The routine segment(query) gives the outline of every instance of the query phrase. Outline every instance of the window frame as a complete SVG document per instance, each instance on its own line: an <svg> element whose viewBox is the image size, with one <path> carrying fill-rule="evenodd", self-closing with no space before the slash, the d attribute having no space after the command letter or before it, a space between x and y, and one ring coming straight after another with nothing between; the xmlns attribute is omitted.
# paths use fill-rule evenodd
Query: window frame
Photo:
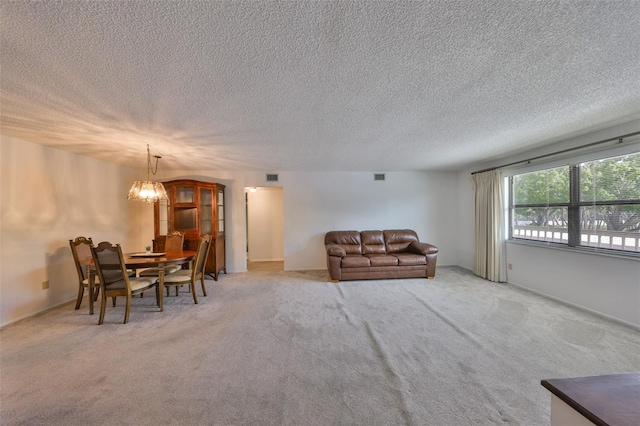
<svg viewBox="0 0 640 426"><path fill-rule="evenodd" d="M525 242L529 244L574 250L585 251L592 253L604 255L612 255L635 258L640 258L640 251L623 250L604 247L595 247L581 244L581 229L580 207L593 207L617 205L640 205L640 199L622 200L606 200L580 201L580 164L591 161L605 160L626 155L640 155L640 150L621 153L613 152L601 152L597 155L591 155L586 159L578 157L563 161L561 165L569 166L569 202L538 203L524 204L515 204L514 177L522 174L553 169L558 167L558 162L541 163L532 170L518 171L514 170L510 173L506 174L508 187L507 192L507 229L508 241L515 242ZM567 226L568 242L548 241L514 236L514 211L518 208L567 208L568 213Z"/></svg>

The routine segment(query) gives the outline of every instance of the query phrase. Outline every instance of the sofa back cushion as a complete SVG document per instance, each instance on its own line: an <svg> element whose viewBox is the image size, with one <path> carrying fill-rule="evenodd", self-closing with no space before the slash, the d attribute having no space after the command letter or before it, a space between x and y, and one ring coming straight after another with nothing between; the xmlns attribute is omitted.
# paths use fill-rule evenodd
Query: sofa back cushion
<svg viewBox="0 0 640 426"><path fill-rule="evenodd" d="M337 244L341 246L345 249L346 254L362 254L361 233L358 231L331 231L325 234L325 245L330 244Z"/></svg>
<svg viewBox="0 0 640 426"><path fill-rule="evenodd" d="M376 230L371 230L369 231L362 231L361 234L362 244L362 248L363 254L386 254L386 250L384 236L382 231Z"/></svg>
<svg viewBox="0 0 640 426"><path fill-rule="evenodd" d="M386 248L387 253L392 253L403 252L407 251L408 246L414 241L418 241L418 237L415 231L407 229L400 230L384 230L383 232Z"/></svg>

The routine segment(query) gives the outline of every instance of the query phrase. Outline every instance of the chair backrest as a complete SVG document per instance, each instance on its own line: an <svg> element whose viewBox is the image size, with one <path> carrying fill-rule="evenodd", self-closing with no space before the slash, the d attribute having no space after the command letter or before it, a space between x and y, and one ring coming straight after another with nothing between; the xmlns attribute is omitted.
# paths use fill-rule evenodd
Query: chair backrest
<svg viewBox="0 0 640 426"><path fill-rule="evenodd" d="M184 244L184 234L177 232L175 232L166 236L165 245L165 251L182 251Z"/></svg>
<svg viewBox="0 0 640 426"><path fill-rule="evenodd" d="M101 283L106 287L115 282L124 281L127 287L129 287L129 281L120 244L113 245L108 242L102 242L95 246L90 246L97 273Z"/></svg>
<svg viewBox="0 0 640 426"><path fill-rule="evenodd" d="M199 239L194 266L193 273L197 275L203 274L211 243L212 235L204 235Z"/></svg>
<svg viewBox="0 0 640 426"><path fill-rule="evenodd" d="M73 256L79 279L82 282L88 277L87 268L92 258L92 255L90 247L93 243L91 237L87 238L80 236L73 240L69 240L71 251Z"/></svg>

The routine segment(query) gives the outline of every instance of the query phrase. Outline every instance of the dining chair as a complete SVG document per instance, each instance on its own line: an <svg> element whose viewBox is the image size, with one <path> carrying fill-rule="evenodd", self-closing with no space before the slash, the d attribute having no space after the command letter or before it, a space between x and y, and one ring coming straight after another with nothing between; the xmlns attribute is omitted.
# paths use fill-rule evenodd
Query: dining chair
<svg viewBox="0 0 640 426"><path fill-rule="evenodd" d="M165 242L165 246L164 251L182 251L184 244L184 234L176 231L166 236Z"/></svg>
<svg viewBox="0 0 640 426"><path fill-rule="evenodd" d="M91 262L92 256L90 247L93 243L92 239L80 236L69 241L70 246L77 272L79 284L78 294L75 309L77 310L80 308L84 293L84 289L89 287L88 280L89 276L87 268ZM99 292L99 286L94 286L94 300L96 300Z"/></svg>
<svg viewBox="0 0 640 426"><path fill-rule="evenodd" d="M112 297L114 306L115 306L115 297L124 296L126 300L124 323L128 323L132 296L155 287L156 299L156 304L159 304L159 289L157 277L129 277L125 264L123 253L119 244L113 245L108 242L100 242L98 246L90 245L92 256L100 283L101 301L101 306L99 324L103 323L105 314L107 297Z"/></svg>
<svg viewBox="0 0 640 426"><path fill-rule="evenodd" d="M174 232L171 234L166 236L164 251L182 251L184 243L184 235L179 232ZM138 275L142 277L147 276L158 276L159 272L158 267L154 267L143 270ZM175 272L183 268L181 265L168 265L164 267L164 271L165 275Z"/></svg>
<svg viewBox="0 0 640 426"><path fill-rule="evenodd" d="M205 235L200 238L197 249L195 258L190 268L188 269L182 269L170 274L164 276L164 287L172 286L176 286L176 296L178 293L178 288L187 284L190 286L190 290L193 296L194 302L196 305L198 302L195 287L196 280L200 279L204 297L206 296L205 279L205 273L204 273L206 262L211 244L212 235Z"/></svg>

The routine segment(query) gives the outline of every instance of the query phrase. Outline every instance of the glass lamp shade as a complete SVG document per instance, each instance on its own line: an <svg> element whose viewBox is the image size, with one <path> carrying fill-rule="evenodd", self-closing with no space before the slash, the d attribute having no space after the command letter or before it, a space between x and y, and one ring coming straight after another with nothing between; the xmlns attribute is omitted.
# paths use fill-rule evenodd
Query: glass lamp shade
<svg viewBox="0 0 640 426"><path fill-rule="evenodd" d="M148 203L152 203L161 200L166 200L168 199L166 191L162 183L150 181L135 181L130 190L127 198L130 200L139 200Z"/></svg>

